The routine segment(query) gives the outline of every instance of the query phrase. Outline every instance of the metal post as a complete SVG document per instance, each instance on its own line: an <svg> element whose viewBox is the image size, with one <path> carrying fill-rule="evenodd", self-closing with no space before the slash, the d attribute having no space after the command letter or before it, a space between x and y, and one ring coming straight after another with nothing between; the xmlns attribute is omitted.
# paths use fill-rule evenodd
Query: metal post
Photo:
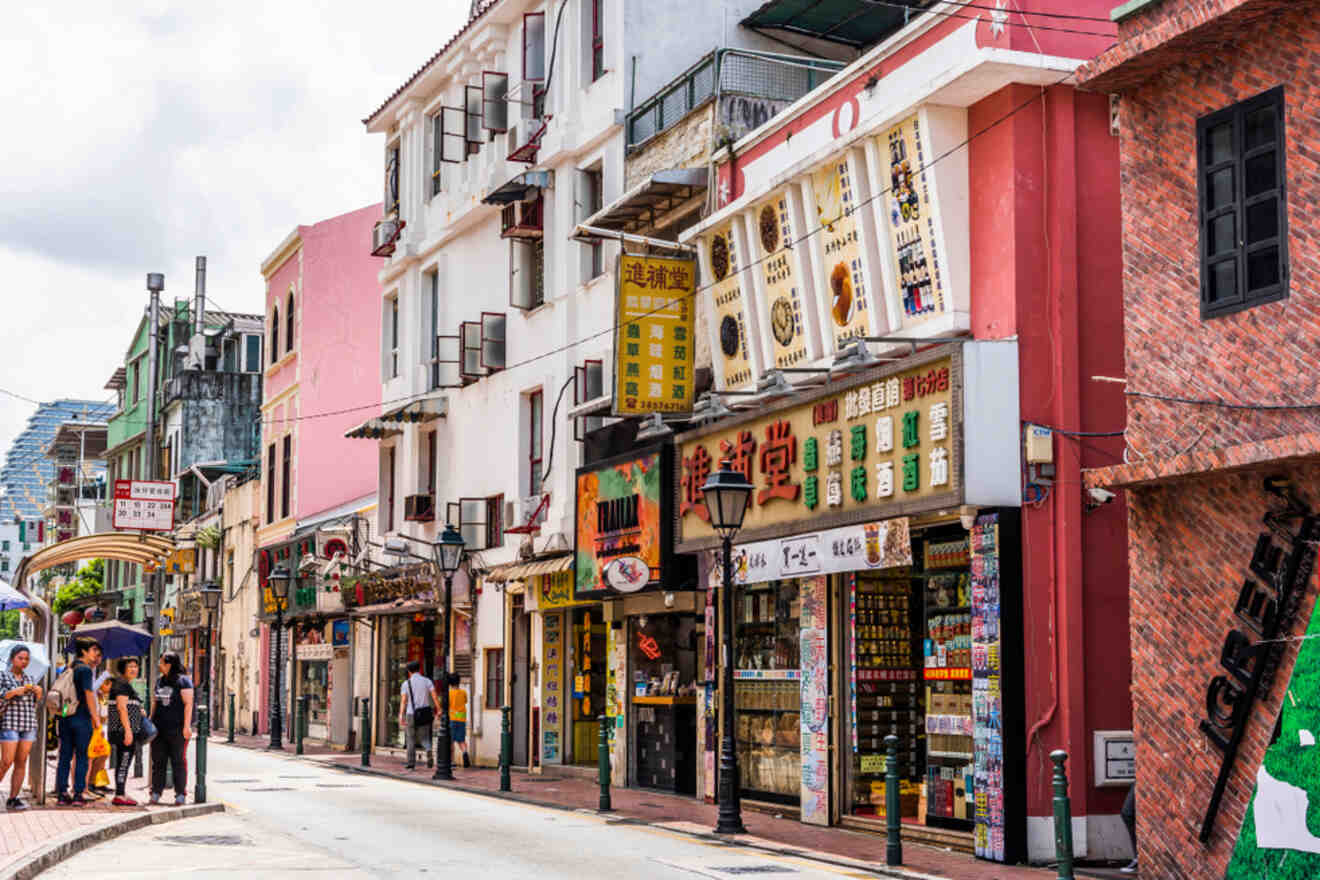
<svg viewBox="0 0 1320 880"><path fill-rule="evenodd" d="M206 781L207 765L207 743L209 735L210 722L209 717L209 707L203 704L196 709L197 720L196 743L196 771L195 802L201 804L207 801Z"/></svg>
<svg viewBox="0 0 1320 880"><path fill-rule="evenodd" d="M715 834L732 834L747 833L741 819L739 769L736 749L734 715L734 613L732 565L731 561L732 537L724 537L723 542L723 571L720 613L724 635L722 657L721 744L718 779L719 789L719 806Z"/></svg>
<svg viewBox="0 0 1320 880"><path fill-rule="evenodd" d="M436 780L453 780L452 761L452 746L450 728L449 678L450 656L450 627L452 611L452 574L445 573L445 593L443 626L444 630L443 641L444 645L443 662L440 686L440 716L438 720L439 728L436 734L435 770L432 778Z"/></svg>
<svg viewBox="0 0 1320 880"><path fill-rule="evenodd" d="M599 718L598 765L598 779L600 788L598 810L602 812L612 811L610 786L611 782L611 773L607 721L607 716L602 714Z"/></svg>
<svg viewBox="0 0 1320 880"><path fill-rule="evenodd" d="M235 742L235 695L231 692L228 696L228 721L227 742L231 744Z"/></svg>
<svg viewBox="0 0 1320 880"><path fill-rule="evenodd" d="M902 864L900 777L898 763L898 750L899 738L891 733L884 738L886 749L886 828L887 832L886 865L897 866Z"/></svg>
<svg viewBox="0 0 1320 880"><path fill-rule="evenodd" d="M283 721L282 714L282 670L283 600L276 599L275 649L274 676L274 690L272 704L270 727L270 742L268 748L272 750L282 750Z"/></svg>
<svg viewBox="0 0 1320 880"><path fill-rule="evenodd" d="M362 697L360 701L361 709L360 729L361 751L361 766L370 767L371 734L370 726L369 698Z"/></svg>
<svg viewBox="0 0 1320 880"><path fill-rule="evenodd" d="M295 754L300 755L304 754L304 738L306 734L307 723L308 699L307 694L299 695L297 706L297 710L298 716L296 722L296 741Z"/></svg>
<svg viewBox="0 0 1320 880"><path fill-rule="evenodd" d="M511 707L506 705L501 708L502 717L501 722L500 757L500 791L505 792L511 791L511 781L510 774L512 743L511 718Z"/></svg>
<svg viewBox="0 0 1320 880"><path fill-rule="evenodd" d="M1056 750L1050 753L1050 757L1054 764L1053 773L1053 792L1054 826L1056 853L1058 863L1057 878L1061 880L1074 880L1073 863L1073 844L1071 824L1071 811L1068 793L1068 783L1065 765L1069 754L1063 750Z"/></svg>

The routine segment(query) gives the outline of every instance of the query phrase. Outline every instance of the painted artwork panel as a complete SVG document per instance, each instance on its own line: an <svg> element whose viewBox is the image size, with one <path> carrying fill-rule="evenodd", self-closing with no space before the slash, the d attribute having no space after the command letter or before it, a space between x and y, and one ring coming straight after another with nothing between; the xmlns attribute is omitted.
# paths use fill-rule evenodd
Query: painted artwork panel
<svg viewBox="0 0 1320 880"><path fill-rule="evenodd" d="M717 373L723 380L723 388L728 390L744 388L752 382L752 369L749 351L748 326L745 313L745 299L741 284L740 260L732 221L711 231L704 241L705 265L703 279L709 290L702 295L708 295L713 306L713 321L716 337L713 354Z"/></svg>
<svg viewBox="0 0 1320 880"><path fill-rule="evenodd" d="M870 300L865 274L862 269L860 231L855 214L855 197L848 157L844 154L837 157L813 173L811 180L817 222L821 229L821 250L824 262L822 276L829 308L830 328L836 351L852 340L870 335L872 329Z"/></svg>
<svg viewBox="0 0 1320 880"><path fill-rule="evenodd" d="M765 293L766 313L762 315L763 325L770 329L770 349L773 354L773 365L778 368L803 366L808 358L802 300L801 281L797 274L788 192L785 188L752 210L754 233L761 255L760 263Z"/></svg>
<svg viewBox="0 0 1320 880"><path fill-rule="evenodd" d="M904 327L911 327L945 314L948 309L948 296L937 243L936 207L932 195L933 172L926 170L933 157L924 139L919 116L914 115L889 130L879 141L882 160L889 170L887 190L882 196L886 215L883 224L887 230L893 271L898 283L901 311Z"/></svg>

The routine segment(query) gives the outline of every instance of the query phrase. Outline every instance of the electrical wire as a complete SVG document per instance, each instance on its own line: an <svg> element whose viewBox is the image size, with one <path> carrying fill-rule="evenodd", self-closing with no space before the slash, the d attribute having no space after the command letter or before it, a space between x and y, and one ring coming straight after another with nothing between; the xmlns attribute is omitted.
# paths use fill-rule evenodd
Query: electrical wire
<svg viewBox="0 0 1320 880"><path fill-rule="evenodd" d="M1064 27L1030 23L1026 21L1016 22L1006 20L1000 24L1012 27L1025 27L1045 31L1108 38L1114 38L1114 32L1096 32ZM914 11L924 14L976 22L985 21L986 17L980 14L970 15L953 12L946 12L927 8ZM913 8L895 0L870 0L874 4L913 12ZM949 4L962 7L962 3ZM1024 12L1017 14L1025 16ZM984 7L974 7L979 9Z"/></svg>
<svg viewBox="0 0 1320 880"><path fill-rule="evenodd" d="M1040 11L1033 11L1029 14L1037 16L1069 20L1075 20L1108 24L1113 24L1112 19L1106 16L1088 16L1069 13L1060 13ZM937 0L947 6L954 6L966 9L975 9L993 12L1000 11L1007 11L1003 8L959 0ZM931 11L927 9L921 9L917 11ZM1019 14L1026 15L1019 10Z"/></svg>
<svg viewBox="0 0 1320 880"><path fill-rule="evenodd" d="M1126 435L1126 429L1116 431L1098 432L1071 431L1055 427L1032 421L1023 423L1027 425L1044 428L1054 433L1072 438L1093 437L1091 438L1120 437Z"/></svg>
<svg viewBox="0 0 1320 880"><path fill-rule="evenodd" d="M1194 398L1143 391L1125 390L1125 395L1147 399L1151 399L1164 402L1213 407L1241 411L1283 411L1320 410L1320 402L1284 403L1280 402L1262 403L1238 403L1206 398Z"/></svg>
<svg viewBox="0 0 1320 880"><path fill-rule="evenodd" d="M543 483L550 475L554 460L555 442L558 420L557 415L565 392L569 386L575 382L576 378L575 373L561 386L552 415L552 431L550 441L550 447L544 472L540 477Z"/></svg>

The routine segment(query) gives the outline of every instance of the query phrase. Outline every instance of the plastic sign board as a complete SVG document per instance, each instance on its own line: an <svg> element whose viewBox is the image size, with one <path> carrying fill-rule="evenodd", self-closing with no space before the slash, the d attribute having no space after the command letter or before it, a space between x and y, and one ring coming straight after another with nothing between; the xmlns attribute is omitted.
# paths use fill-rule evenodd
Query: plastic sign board
<svg viewBox="0 0 1320 880"><path fill-rule="evenodd" d="M175 484L166 481L115 480L115 487L113 517L113 528L121 530L171 531L174 527Z"/></svg>
<svg viewBox="0 0 1320 880"><path fill-rule="evenodd" d="M696 272L695 260L621 255L615 272L617 280L613 414L617 416L643 416L655 413L674 415L690 414L693 406L694 334L694 296Z"/></svg>

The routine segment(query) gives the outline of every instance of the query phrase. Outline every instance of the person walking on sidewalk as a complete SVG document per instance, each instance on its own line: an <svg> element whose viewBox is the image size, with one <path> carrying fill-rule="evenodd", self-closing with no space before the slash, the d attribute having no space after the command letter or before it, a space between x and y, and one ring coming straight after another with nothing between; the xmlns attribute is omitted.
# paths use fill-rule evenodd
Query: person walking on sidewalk
<svg viewBox="0 0 1320 880"><path fill-rule="evenodd" d="M1124 873L1134 874L1139 870L1137 850L1136 817L1135 783L1130 788L1120 812L1121 817L1127 829L1133 850L1133 859L1129 864L1120 869Z"/></svg>
<svg viewBox="0 0 1320 880"><path fill-rule="evenodd" d="M92 735L89 746L89 767L85 790L99 799L110 793L106 769L112 750L106 736L104 726L113 678L109 671L102 671L95 680L93 689L97 697L97 716L104 723L93 728Z"/></svg>
<svg viewBox="0 0 1320 880"><path fill-rule="evenodd" d="M460 687L460 676L452 672L448 677L449 695L449 710L451 742L459 748L461 753L462 767L467 768L471 766L466 739L467 719L467 707L468 695L466 691Z"/></svg>
<svg viewBox="0 0 1320 880"><path fill-rule="evenodd" d="M166 652L159 659L159 676L153 696L151 719L159 733L151 746L151 792L149 803L158 804L165 788L166 760L171 763L176 806L185 805L187 788L186 749L192 734L191 721L194 697L194 687L178 654L173 652Z"/></svg>
<svg viewBox="0 0 1320 880"><path fill-rule="evenodd" d="M42 690L33 677L25 672L31 657L28 648L20 644L11 648L6 669L0 671L0 700L4 701L0 713L0 781L12 766L9 797L5 804L8 811L20 811L29 808L19 795L24 781L28 757L37 732L37 703L42 697Z"/></svg>
<svg viewBox="0 0 1320 880"><path fill-rule="evenodd" d="M77 700L76 709L70 714L59 719L59 753L56 775L57 803L61 806L81 807L87 803L84 796L88 767L88 750L93 728L100 725L93 685L94 680L93 667L101 661L102 652L99 644L93 640L80 638L73 642L74 661L72 668L73 684ZM73 773L72 797L69 793L71 768Z"/></svg>
<svg viewBox="0 0 1320 880"><path fill-rule="evenodd" d="M421 674L419 661L411 661L406 665L407 676L401 688L401 698L399 724L405 730L406 758L406 769L415 769L415 756L420 738L421 747L429 753L432 724L440 706L432 680Z"/></svg>
<svg viewBox="0 0 1320 880"><path fill-rule="evenodd" d="M126 784L137 738L142 734L143 715L141 702L131 683L137 678L139 671L139 661L134 658L120 658L116 664L117 675L110 689L110 702L108 710L108 738L112 748L115 788L112 804L116 806L138 806L138 801L126 795Z"/></svg>

